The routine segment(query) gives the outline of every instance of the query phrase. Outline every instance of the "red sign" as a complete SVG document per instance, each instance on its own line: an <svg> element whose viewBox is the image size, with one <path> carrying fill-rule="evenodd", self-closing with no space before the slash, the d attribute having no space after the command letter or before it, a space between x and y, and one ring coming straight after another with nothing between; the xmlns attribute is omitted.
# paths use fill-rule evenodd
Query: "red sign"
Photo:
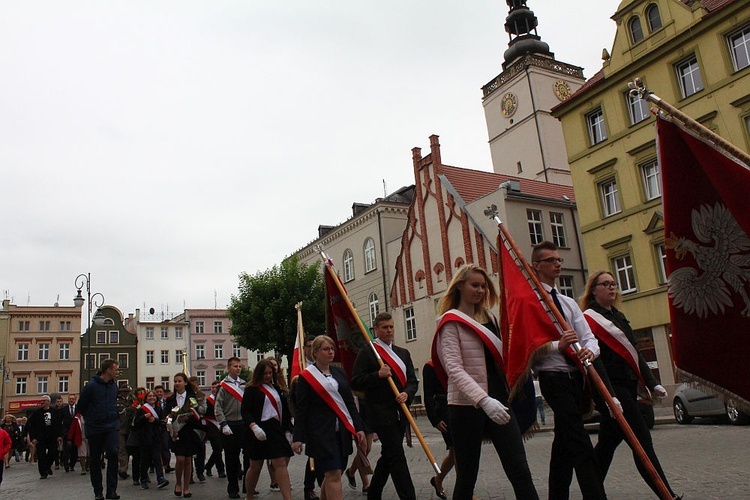
<svg viewBox="0 0 750 500"><path fill-rule="evenodd" d="M16 411L29 409L34 408L41 406L41 400L28 400L24 401L8 401L8 411L12 412Z"/></svg>

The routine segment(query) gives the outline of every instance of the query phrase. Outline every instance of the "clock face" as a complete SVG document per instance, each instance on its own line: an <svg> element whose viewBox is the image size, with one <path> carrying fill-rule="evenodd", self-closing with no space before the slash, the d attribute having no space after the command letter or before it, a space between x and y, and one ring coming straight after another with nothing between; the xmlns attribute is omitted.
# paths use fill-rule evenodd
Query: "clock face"
<svg viewBox="0 0 750 500"><path fill-rule="evenodd" d="M570 86L565 81L561 80L557 80L553 85L554 92L557 98L561 101L563 101L570 97L571 93Z"/></svg>
<svg viewBox="0 0 750 500"><path fill-rule="evenodd" d="M501 109L502 113L505 117L509 117L513 115L517 109L518 101L516 96L512 93L506 93L503 97L501 101Z"/></svg>

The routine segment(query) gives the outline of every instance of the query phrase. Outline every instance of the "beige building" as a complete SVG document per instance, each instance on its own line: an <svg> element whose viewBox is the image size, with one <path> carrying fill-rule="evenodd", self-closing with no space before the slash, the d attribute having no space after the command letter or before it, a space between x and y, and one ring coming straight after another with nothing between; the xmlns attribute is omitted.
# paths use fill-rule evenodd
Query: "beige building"
<svg viewBox="0 0 750 500"><path fill-rule="evenodd" d="M0 327L7 328L7 335L0 331L5 353L2 399L2 407L9 413L17 414L38 406L42 395L51 393L78 394L80 389L79 381L80 357L81 308L73 306L18 306L5 299L2 305L2 320L4 327L0 322Z"/></svg>
<svg viewBox="0 0 750 500"><path fill-rule="evenodd" d="M140 309L136 309L134 314L129 314L126 323L126 328L137 335L137 352L138 380L134 382L134 386L142 386L152 390L156 385L166 385L171 388L171 382L175 374L183 370L183 356L188 355L188 335L189 325L184 316L173 313L142 313Z"/></svg>
<svg viewBox="0 0 750 500"><path fill-rule="evenodd" d="M660 167L657 161L654 122L648 104L628 93L628 83L638 76L656 94L742 149L749 150L750 140L750 3L724 0L685 1L663 0L630 0L621 2L612 18L618 26L611 51L607 52L602 69L567 100L552 110L562 123L573 181L579 206L587 208L580 212L582 236L590 270L607 269L616 277L623 295L622 310L628 317L653 368L657 368L663 384L674 383L669 338L669 330Z"/></svg>

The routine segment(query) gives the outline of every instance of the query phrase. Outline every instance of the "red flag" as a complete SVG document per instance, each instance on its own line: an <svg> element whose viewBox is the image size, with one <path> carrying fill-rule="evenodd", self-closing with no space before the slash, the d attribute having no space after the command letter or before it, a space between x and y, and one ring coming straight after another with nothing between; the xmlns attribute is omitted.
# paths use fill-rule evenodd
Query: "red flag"
<svg viewBox="0 0 750 500"><path fill-rule="evenodd" d="M521 392L525 383L535 355L543 355L547 349L541 349L546 343L560 339L560 333L544 308L538 295L529 283L506 246L501 234L498 238L501 298L500 303L503 346L503 357L505 361L506 377L511 390L512 397Z"/></svg>
<svg viewBox="0 0 750 500"><path fill-rule="evenodd" d="M353 365L359 350L367 346L367 341L360 331L355 315L348 306L335 281L337 280L341 283L340 278L335 273L332 262L328 259L325 263L326 301L326 328L329 336L333 338L337 346L334 362L340 362L350 378L351 376ZM345 290L342 283L341 288Z"/></svg>
<svg viewBox="0 0 750 500"><path fill-rule="evenodd" d="M745 411L750 411L750 377L746 377L746 360L750 358L750 344L747 333L750 327L750 212L747 208L747 191L750 184L750 170L748 166L725 154L709 143L695 137L672 122L659 118L657 122L657 137L659 160L662 171L664 215L665 226L673 354L680 378L700 382L722 396L734 399Z"/></svg>
<svg viewBox="0 0 750 500"><path fill-rule="evenodd" d="M291 369L290 374L290 380L292 380L296 377L300 375L301 371L301 366L300 361L301 351L299 343L300 341L299 335L297 335L296 338L293 352Z"/></svg>

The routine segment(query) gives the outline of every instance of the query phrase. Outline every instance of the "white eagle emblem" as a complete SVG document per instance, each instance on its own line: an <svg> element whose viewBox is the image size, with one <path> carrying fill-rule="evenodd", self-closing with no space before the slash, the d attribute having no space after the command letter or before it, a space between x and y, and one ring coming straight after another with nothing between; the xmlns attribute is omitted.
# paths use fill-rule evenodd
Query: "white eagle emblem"
<svg viewBox="0 0 750 500"><path fill-rule="evenodd" d="M691 253L697 267L682 267L672 272L668 277L669 294L674 306L683 309L686 314L696 314L700 318L704 318L711 314L723 314L726 308L733 308L732 291L737 292L744 302L744 308L741 313L743 317L750 317L750 299L748 295L747 287L750 282L750 254L746 253L750 248L750 238L739 225L725 205L718 202L712 207L703 204L698 210L694 209L691 214L693 232L702 245L682 237L677 237L673 232L665 242L666 248L673 249L678 259L683 259L687 253Z"/></svg>

